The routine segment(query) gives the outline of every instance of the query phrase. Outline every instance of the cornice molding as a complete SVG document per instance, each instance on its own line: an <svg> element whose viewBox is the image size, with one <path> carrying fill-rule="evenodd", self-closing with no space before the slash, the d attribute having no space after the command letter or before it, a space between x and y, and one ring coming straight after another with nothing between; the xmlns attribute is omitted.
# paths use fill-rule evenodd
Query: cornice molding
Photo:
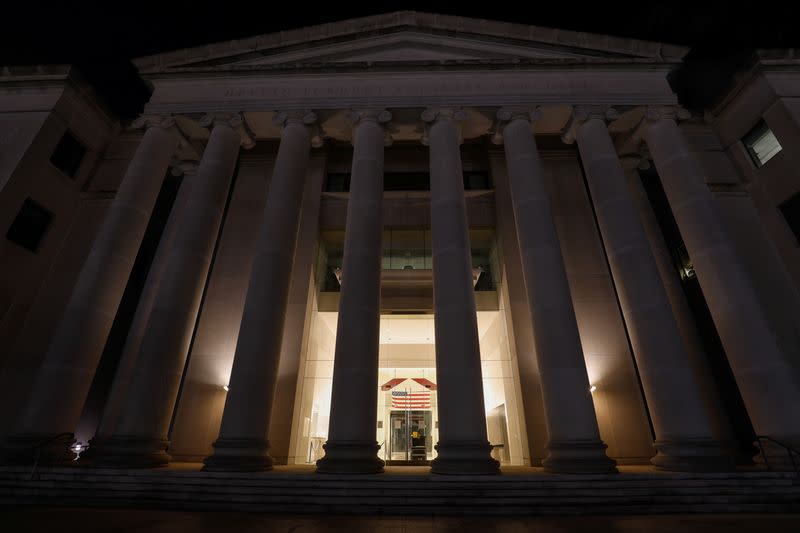
<svg viewBox="0 0 800 533"><path fill-rule="evenodd" d="M336 73L329 76L274 76L165 79L155 82L155 91L146 108L148 113L169 112L179 114L219 112L290 110L424 107L428 106L479 107L554 105L676 105L677 101L667 82L664 72L610 72L589 70L551 71L514 71L502 73L486 71L442 73L428 72L412 72L385 74L368 74Z"/></svg>

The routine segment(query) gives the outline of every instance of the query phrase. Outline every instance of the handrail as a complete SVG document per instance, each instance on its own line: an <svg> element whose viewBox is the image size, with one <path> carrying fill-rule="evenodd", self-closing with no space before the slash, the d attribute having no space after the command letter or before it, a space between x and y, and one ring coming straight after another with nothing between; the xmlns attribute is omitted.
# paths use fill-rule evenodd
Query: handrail
<svg viewBox="0 0 800 533"><path fill-rule="evenodd" d="M769 470L769 464L762 442L764 440L771 442L783 448L787 453L792 465L795 476L800 477L800 470L794 456L796 454L800 458L800 451L785 443L777 440L769 436L763 435L756 435L756 439L761 455L768 470Z"/></svg>
<svg viewBox="0 0 800 533"><path fill-rule="evenodd" d="M34 463L30 475L29 480L33 480L39 461L42 447L65 437L74 438L74 434L70 432L63 432L43 439L29 447L25 448L19 452L20 455L25 452L30 451L35 451Z"/></svg>

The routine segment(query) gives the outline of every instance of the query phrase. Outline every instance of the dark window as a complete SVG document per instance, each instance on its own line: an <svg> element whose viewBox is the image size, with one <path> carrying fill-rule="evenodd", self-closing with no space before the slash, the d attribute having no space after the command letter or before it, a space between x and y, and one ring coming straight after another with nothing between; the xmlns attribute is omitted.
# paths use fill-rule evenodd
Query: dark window
<svg viewBox="0 0 800 533"><path fill-rule="evenodd" d="M50 159L51 163L63 173L70 178L74 178L86 153L86 149L68 130L61 139L58 144Z"/></svg>
<svg viewBox="0 0 800 533"><path fill-rule="evenodd" d="M328 173L323 191L330 192L349 192L350 182L350 173Z"/></svg>
<svg viewBox="0 0 800 533"><path fill-rule="evenodd" d="M464 190L488 190L492 188L491 185L488 172L482 171L463 172L464 180Z"/></svg>
<svg viewBox="0 0 800 533"><path fill-rule="evenodd" d="M799 244L800 242L800 193L797 193L780 205L779 208L791 230L794 234Z"/></svg>
<svg viewBox="0 0 800 533"><path fill-rule="evenodd" d="M775 136L762 119L757 125L746 134L742 141L756 166L761 167L779 152L783 149Z"/></svg>
<svg viewBox="0 0 800 533"><path fill-rule="evenodd" d="M384 174L384 191L426 191L430 190L430 175L426 172L392 172Z"/></svg>
<svg viewBox="0 0 800 533"><path fill-rule="evenodd" d="M430 191L430 174L426 172L385 172L384 177L384 191ZM463 172L465 190L487 190L492 188L488 172L482 171ZM350 186L350 173L331 173L327 175L324 190L328 192L349 192Z"/></svg>
<svg viewBox="0 0 800 533"><path fill-rule="evenodd" d="M23 204L22 207L9 228L6 235L7 239L33 252L36 252L52 220L53 214L28 198Z"/></svg>

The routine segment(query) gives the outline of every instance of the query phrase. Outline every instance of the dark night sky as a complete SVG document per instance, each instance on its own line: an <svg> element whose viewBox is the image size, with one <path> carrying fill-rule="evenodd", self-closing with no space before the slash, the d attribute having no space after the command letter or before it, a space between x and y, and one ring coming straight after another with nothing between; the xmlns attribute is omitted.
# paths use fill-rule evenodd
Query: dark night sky
<svg viewBox="0 0 800 533"><path fill-rule="evenodd" d="M173 1L39 2L29 0L8 11L4 8L4 26L0 32L0 64L74 63L99 89L113 109L125 116L136 115L147 97L147 89L138 79L129 58L175 49L403 9L483 18L689 45L693 47L679 82L685 89L683 98L690 107L702 106L730 76L752 47L800 47L800 3L789 3L784 7L774 2L749 0L750 9L738 7L739 1L709 2L698 0L691 2L618 2L607 0L589 3L566 0L488 2L484 0L464 0L460 3L422 2L400 3L372 1L373 9L359 8L354 1L273 1L215 0Z"/></svg>

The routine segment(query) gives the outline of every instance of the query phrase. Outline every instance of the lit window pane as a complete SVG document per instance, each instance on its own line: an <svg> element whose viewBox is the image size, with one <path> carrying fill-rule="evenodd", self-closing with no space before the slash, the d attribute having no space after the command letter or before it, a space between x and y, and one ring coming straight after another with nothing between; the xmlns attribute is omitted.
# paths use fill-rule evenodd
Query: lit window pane
<svg viewBox="0 0 800 533"><path fill-rule="evenodd" d="M746 135L743 141L754 162L758 168L762 166L779 152L782 148L774 134L762 120Z"/></svg>

